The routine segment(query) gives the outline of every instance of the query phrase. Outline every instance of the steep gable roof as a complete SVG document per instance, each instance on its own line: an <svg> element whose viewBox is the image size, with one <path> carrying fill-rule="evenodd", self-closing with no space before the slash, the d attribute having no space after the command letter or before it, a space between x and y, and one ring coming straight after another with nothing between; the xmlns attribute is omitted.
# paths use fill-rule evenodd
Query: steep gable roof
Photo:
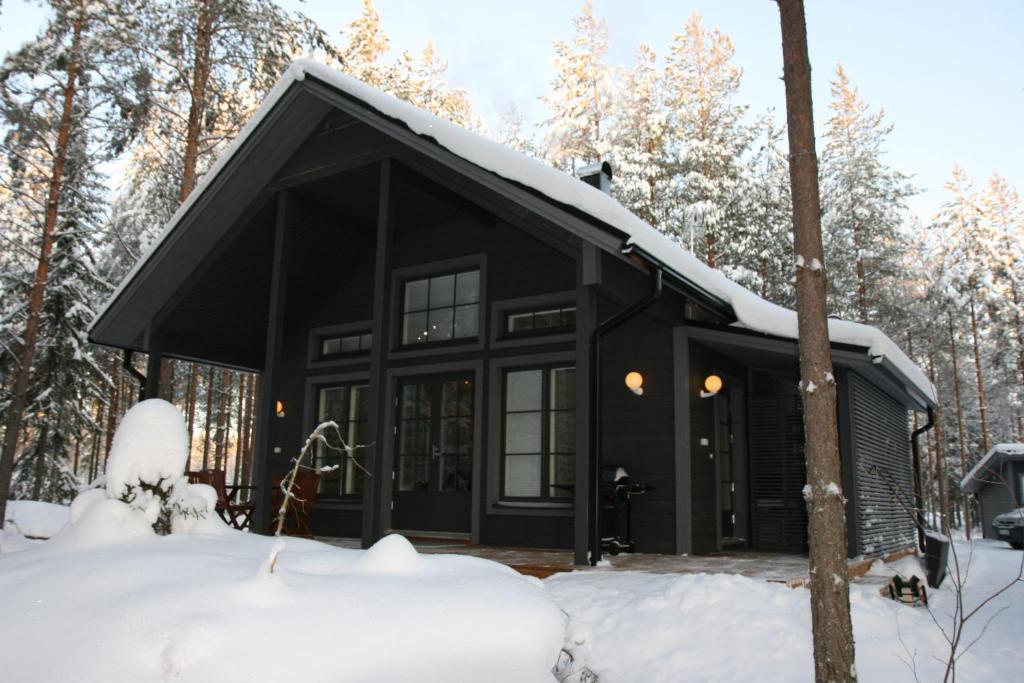
<svg viewBox="0 0 1024 683"><path fill-rule="evenodd" d="M414 133L430 140L457 156L498 176L523 186L556 203L573 208L596 221L614 228L627 235L621 248L637 252L681 279L725 302L732 308L738 327L768 335L791 339L798 339L796 312L767 301L702 262L680 245L636 216L609 195L539 161L415 107L321 63L309 60L298 60L289 68L270 92L256 113L168 222L159 236L123 281L94 320L94 326L138 273L278 101L294 83L309 79L318 81L357 100L386 117L400 121ZM864 348L874 363L890 363L927 401L936 402L935 389L920 368L879 328L848 321L832 319L828 322L831 342Z"/></svg>

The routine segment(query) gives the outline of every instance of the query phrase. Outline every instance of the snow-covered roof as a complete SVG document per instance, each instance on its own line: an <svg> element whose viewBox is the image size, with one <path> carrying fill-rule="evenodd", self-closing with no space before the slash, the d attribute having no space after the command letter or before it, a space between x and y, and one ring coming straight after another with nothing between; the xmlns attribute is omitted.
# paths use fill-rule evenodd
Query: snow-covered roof
<svg viewBox="0 0 1024 683"><path fill-rule="evenodd" d="M981 486L990 482L979 475L993 467L997 467L1004 458L1008 456L1014 459L1024 459L1024 443L1002 443L994 446L964 477L961 482L961 489L972 493Z"/></svg>
<svg viewBox="0 0 1024 683"><path fill-rule="evenodd" d="M680 245L635 215L609 195L553 167L485 137L444 120L321 63L303 59L293 63L269 93L256 113L174 214L162 232L123 281L96 318L100 318L258 125L293 83L312 77L357 99L385 116L401 121L414 133L431 138L448 151L501 177L527 187L554 201L573 207L592 217L629 235L626 245L642 250L675 274L730 304L737 319L734 325L757 332L790 339L798 339L797 316L795 311L770 303L702 262ZM936 401L935 389L923 372L890 338L877 328L853 322L833 319L829 323L830 341L864 348L874 362L886 359L927 399Z"/></svg>

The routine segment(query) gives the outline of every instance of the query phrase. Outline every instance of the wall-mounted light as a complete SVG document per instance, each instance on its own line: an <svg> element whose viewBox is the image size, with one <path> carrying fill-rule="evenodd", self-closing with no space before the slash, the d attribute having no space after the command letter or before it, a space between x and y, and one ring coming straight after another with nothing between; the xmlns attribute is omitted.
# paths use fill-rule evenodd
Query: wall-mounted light
<svg viewBox="0 0 1024 683"><path fill-rule="evenodd" d="M278 400L275 407L276 411L276 415L279 419L285 417L285 412L284 405L282 401Z"/></svg>
<svg viewBox="0 0 1024 683"><path fill-rule="evenodd" d="M712 373L705 378L704 384L704 388L700 393L701 398L706 398L714 396L722 389L723 383L722 379L718 376Z"/></svg>
<svg viewBox="0 0 1024 683"><path fill-rule="evenodd" d="M630 371L625 377L625 384L632 392L638 396L643 395L643 378L642 374L636 371Z"/></svg>

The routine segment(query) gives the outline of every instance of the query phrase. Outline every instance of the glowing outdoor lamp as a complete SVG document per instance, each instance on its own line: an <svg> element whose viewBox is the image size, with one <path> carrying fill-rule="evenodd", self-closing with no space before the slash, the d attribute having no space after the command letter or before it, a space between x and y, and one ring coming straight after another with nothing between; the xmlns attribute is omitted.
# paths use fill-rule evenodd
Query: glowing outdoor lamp
<svg viewBox="0 0 1024 683"><path fill-rule="evenodd" d="M720 377L712 373L705 378L704 385L704 390L702 390L700 394L702 398L707 398L715 395L723 388L723 382Z"/></svg>
<svg viewBox="0 0 1024 683"><path fill-rule="evenodd" d="M625 377L625 384L632 392L638 396L643 395L643 378L642 374L636 371L630 371Z"/></svg>
<svg viewBox="0 0 1024 683"><path fill-rule="evenodd" d="M284 405L282 401L278 400L275 407L276 411L276 415L279 419L285 417L285 412Z"/></svg>

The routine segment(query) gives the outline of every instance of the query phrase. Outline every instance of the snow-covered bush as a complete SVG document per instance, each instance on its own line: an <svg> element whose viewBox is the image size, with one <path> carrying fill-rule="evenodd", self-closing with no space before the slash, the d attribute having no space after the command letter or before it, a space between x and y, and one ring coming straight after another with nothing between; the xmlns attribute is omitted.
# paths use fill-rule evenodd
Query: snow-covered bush
<svg viewBox="0 0 1024 683"><path fill-rule="evenodd" d="M204 518L213 511L217 494L198 493L188 484L185 472L188 460L189 448L186 424L183 415L175 406L161 399L149 399L136 404L126 413L113 438L105 475L107 497L122 501L132 509L142 513L158 534L170 533L176 518Z"/></svg>
<svg viewBox="0 0 1024 683"><path fill-rule="evenodd" d="M152 532L159 534L196 532L216 533L224 529L215 512L217 494L210 486L189 484L185 472L188 460L189 446L184 417L174 405L159 399L151 399L136 404L126 413L114 435L104 476L76 497L71 506L69 518L70 528L63 536L83 536L86 545L93 540L101 543ZM60 543L73 542L65 537Z"/></svg>

